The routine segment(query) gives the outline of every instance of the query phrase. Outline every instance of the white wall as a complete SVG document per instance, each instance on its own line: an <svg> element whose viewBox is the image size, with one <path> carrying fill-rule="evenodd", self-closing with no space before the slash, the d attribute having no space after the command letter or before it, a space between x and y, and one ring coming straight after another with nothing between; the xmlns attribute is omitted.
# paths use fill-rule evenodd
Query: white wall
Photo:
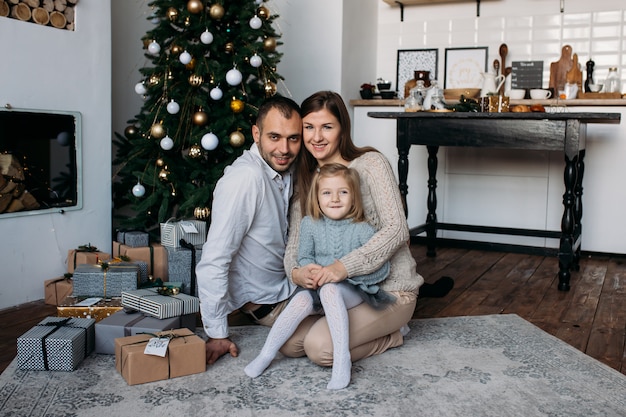
<svg viewBox="0 0 626 417"><path fill-rule="evenodd" d="M111 83L110 0L79 2L76 7L76 31L69 31L0 17L0 34L2 57L0 61L0 105L9 104L16 108L24 108L78 111L82 113L83 197L83 209L62 214L42 214L0 219L0 309L43 298L43 280L60 276L65 272L67 251L80 245L89 243L102 249L111 247L111 149Z"/></svg>

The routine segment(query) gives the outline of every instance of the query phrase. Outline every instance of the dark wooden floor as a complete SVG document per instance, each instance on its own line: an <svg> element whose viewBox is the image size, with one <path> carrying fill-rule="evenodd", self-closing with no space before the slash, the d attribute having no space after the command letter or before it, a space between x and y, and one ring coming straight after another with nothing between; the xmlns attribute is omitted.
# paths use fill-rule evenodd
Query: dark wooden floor
<svg viewBox="0 0 626 417"><path fill-rule="evenodd" d="M556 258L522 254L449 248L438 249L437 258L426 258L424 246L414 244L411 248L418 263L418 269L428 282L433 282L441 276L448 275L455 279L455 288L444 298L420 299L414 315L417 319L422 318L514 313L609 366L626 374L626 257L588 256L582 258L580 272L573 272L571 282L572 288L568 293L556 290L558 266ZM38 301L0 311L0 372L14 359L16 352L16 338L45 317L56 313L56 308Z"/></svg>

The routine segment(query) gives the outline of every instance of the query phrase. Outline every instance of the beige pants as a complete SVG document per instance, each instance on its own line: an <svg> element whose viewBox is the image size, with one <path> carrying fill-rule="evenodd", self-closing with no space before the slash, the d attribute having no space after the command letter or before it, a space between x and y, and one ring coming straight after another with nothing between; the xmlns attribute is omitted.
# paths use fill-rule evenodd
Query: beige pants
<svg viewBox="0 0 626 417"><path fill-rule="evenodd" d="M415 309L417 298L415 294L407 292L392 292L397 298L396 302L382 310L375 310L364 302L348 311L350 332L350 344L351 358L353 362L363 358L382 353L388 349L402 345L404 341L399 329L411 319ZM314 315L306 318L299 326L294 334L283 346L280 351L285 355L291 357L300 357L306 355L315 363L322 366L332 366L333 358L333 344L325 316ZM260 320L259 324L271 326L277 317L287 304L286 300L278 306L267 316Z"/></svg>

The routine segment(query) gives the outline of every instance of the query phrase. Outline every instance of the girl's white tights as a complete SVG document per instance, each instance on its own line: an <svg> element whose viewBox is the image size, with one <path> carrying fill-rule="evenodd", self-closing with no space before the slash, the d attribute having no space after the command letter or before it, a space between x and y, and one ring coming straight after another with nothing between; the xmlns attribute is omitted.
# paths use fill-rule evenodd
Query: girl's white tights
<svg viewBox="0 0 626 417"><path fill-rule="evenodd" d="M318 289L323 309L326 316L333 344L333 365L331 379L327 385L328 389L343 389L349 384L351 376L351 361L349 347L349 327L347 310L354 307L362 302L357 290L348 285L340 285L329 283ZM244 370L247 375L253 378L259 376L268 367L280 348L293 334L299 325L307 316L316 313L313 303L313 298L309 291L300 291L292 299L271 328L266 341L260 353Z"/></svg>

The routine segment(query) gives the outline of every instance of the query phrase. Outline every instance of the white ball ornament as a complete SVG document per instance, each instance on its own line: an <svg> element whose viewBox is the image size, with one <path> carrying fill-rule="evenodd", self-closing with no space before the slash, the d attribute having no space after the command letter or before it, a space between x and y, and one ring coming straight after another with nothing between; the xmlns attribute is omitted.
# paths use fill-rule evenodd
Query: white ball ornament
<svg viewBox="0 0 626 417"><path fill-rule="evenodd" d="M259 17L255 15L255 16L251 18L249 22L249 26L253 29L260 29L262 25L262 21Z"/></svg>
<svg viewBox="0 0 626 417"><path fill-rule="evenodd" d="M202 43L207 45L212 43L213 41L213 34L207 30L206 30L201 34L200 39Z"/></svg>
<svg viewBox="0 0 626 417"><path fill-rule="evenodd" d="M238 70L236 68L232 68L234 69L229 70L226 75L226 80L229 85L234 86L235 86L241 83L242 79L242 73Z"/></svg>
<svg viewBox="0 0 626 417"><path fill-rule="evenodd" d="M160 147L164 150L170 150L172 149L174 145L174 141L168 136L166 135L160 142Z"/></svg>
<svg viewBox="0 0 626 417"><path fill-rule="evenodd" d="M56 139L60 146L66 146L69 144L70 140L70 136L69 132L65 131L61 131L57 136Z"/></svg>
<svg viewBox="0 0 626 417"><path fill-rule="evenodd" d="M217 101L221 99L223 97L223 93L221 89L218 87L214 87L214 88L210 90L210 96L213 100Z"/></svg>
<svg viewBox="0 0 626 417"><path fill-rule="evenodd" d="M147 89L144 83L142 82L140 82L136 84L134 88L136 93L139 95L144 95L147 93Z"/></svg>
<svg viewBox="0 0 626 417"><path fill-rule="evenodd" d="M189 64L191 62L192 58L191 54L190 54L186 51L185 51L181 53L179 57L180 62L185 65Z"/></svg>
<svg viewBox="0 0 626 417"><path fill-rule="evenodd" d="M252 56L249 61L251 65L252 66L256 68L260 67L262 64L262 58L258 55L256 54Z"/></svg>
<svg viewBox="0 0 626 417"><path fill-rule="evenodd" d="M152 41L148 46L148 50L152 55L156 55L160 52L161 48L159 44L155 41Z"/></svg>
<svg viewBox="0 0 626 417"><path fill-rule="evenodd" d="M132 192L135 197L143 197L145 194L145 187L139 182L132 188Z"/></svg>
<svg viewBox="0 0 626 417"><path fill-rule="evenodd" d="M166 108L168 112L168 113L173 115L178 113L180 109L180 106L176 101L172 100L167 104Z"/></svg>
<svg viewBox="0 0 626 417"><path fill-rule="evenodd" d="M211 132L206 134L201 138L201 144L204 149L210 151L216 149L219 143L219 140L217 136Z"/></svg>

